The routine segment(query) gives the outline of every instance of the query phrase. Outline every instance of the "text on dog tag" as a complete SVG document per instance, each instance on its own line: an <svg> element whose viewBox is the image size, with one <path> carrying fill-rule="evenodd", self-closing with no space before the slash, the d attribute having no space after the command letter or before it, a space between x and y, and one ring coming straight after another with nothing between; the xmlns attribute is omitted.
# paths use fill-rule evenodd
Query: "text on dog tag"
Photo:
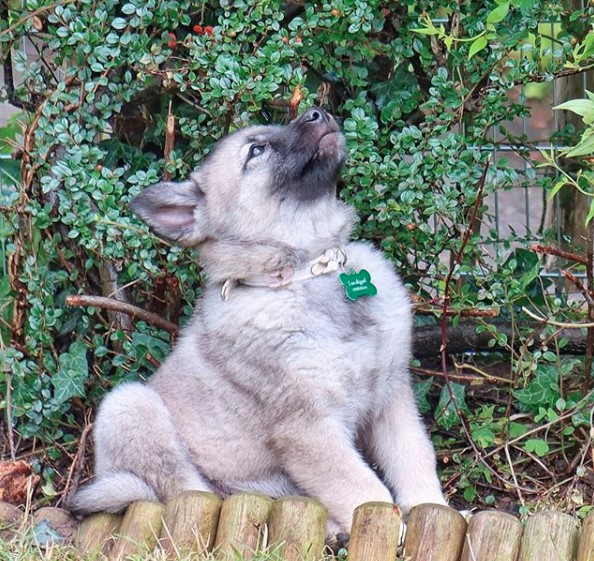
<svg viewBox="0 0 594 561"><path fill-rule="evenodd" d="M341 283L344 287L347 298L354 301L363 296L375 296L377 293L377 288L371 281L371 277L368 271L364 269L357 272L352 270L347 273L342 273L339 278Z"/></svg>

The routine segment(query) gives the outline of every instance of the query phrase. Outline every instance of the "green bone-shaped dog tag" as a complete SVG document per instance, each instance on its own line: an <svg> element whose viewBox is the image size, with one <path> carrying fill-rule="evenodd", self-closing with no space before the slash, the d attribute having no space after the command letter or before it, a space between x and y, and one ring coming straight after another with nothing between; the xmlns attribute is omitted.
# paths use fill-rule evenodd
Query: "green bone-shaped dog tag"
<svg viewBox="0 0 594 561"><path fill-rule="evenodd" d="M371 277L368 271L362 268L360 271L356 272L352 270L347 273L341 274L339 278L344 287L347 298L354 301L363 296L375 296L377 293L377 288L371 282Z"/></svg>

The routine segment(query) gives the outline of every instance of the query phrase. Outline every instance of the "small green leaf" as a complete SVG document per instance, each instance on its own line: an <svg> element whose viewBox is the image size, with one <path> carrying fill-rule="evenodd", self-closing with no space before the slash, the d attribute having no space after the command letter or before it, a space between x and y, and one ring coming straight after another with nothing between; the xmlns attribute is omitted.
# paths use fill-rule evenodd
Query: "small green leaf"
<svg viewBox="0 0 594 561"><path fill-rule="evenodd" d="M526 433L528 429L526 425L511 421L508 426L508 433L511 438L516 438Z"/></svg>
<svg viewBox="0 0 594 561"><path fill-rule="evenodd" d="M543 457L547 455L550 449L546 441L539 439L530 439L526 441L526 442L524 447L526 451L534 453L539 457Z"/></svg>
<svg viewBox="0 0 594 561"><path fill-rule="evenodd" d="M476 430L472 430L472 435L473 439L480 447L484 449L494 445L495 439L495 435L492 430L487 427L481 427Z"/></svg>
<svg viewBox="0 0 594 561"><path fill-rule="evenodd" d="M120 30L125 28L127 26L127 22L124 18L118 17L116 19L115 17L111 24L113 28Z"/></svg>
<svg viewBox="0 0 594 561"><path fill-rule="evenodd" d="M490 12L487 18L487 24L492 24L500 22L506 17L509 11L510 7L510 2L504 2L496 8Z"/></svg>
<svg viewBox="0 0 594 561"><path fill-rule="evenodd" d="M440 395L439 402L435 411L435 417L439 425L442 426L448 430L460 423L460 419L458 413L458 408L462 410L466 410L465 396L466 386L451 382L449 385L453 396L453 400L447 385L443 385Z"/></svg>
<svg viewBox="0 0 594 561"><path fill-rule="evenodd" d="M542 358L547 361L550 362L555 362L557 358L557 355L551 351L547 351L543 353Z"/></svg>
<svg viewBox="0 0 594 561"><path fill-rule="evenodd" d="M486 36L482 35L475 40L471 45L469 51L468 56L469 60L471 58L487 46L488 40Z"/></svg>
<svg viewBox="0 0 594 561"><path fill-rule="evenodd" d="M48 481L48 482L44 484L41 488L42 492L44 496L49 498L53 498L57 496L57 492L54 488L51 482Z"/></svg>
<svg viewBox="0 0 594 561"><path fill-rule="evenodd" d="M476 490L475 486L469 486L464 490L463 495L464 499L469 503L473 502L476 496Z"/></svg>
<svg viewBox="0 0 594 561"><path fill-rule="evenodd" d="M567 181L565 179L561 179L555 183L549 193L548 198L550 200L555 197L556 194L566 185L567 185Z"/></svg>

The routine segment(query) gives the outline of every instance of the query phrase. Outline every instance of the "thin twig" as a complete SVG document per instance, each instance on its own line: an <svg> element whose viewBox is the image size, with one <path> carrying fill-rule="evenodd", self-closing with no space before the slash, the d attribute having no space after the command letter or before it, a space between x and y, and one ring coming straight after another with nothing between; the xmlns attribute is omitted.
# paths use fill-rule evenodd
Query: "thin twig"
<svg viewBox="0 0 594 561"><path fill-rule="evenodd" d="M443 307L432 307L428 302L423 302L417 307L413 305L413 310L416 315L436 315L440 316L445 313L448 317L459 317L482 318L495 318L499 317L500 313L499 309L489 308L471 308L455 309L449 308L444 311Z"/></svg>
<svg viewBox="0 0 594 561"><path fill-rule="evenodd" d="M489 382L505 384L508 385L512 383L512 380L508 378L504 378L490 374L481 369L474 366L470 364L458 364L454 358L453 360L454 364L457 369L462 370L466 369L475 372L485 379L489 381ZM478 378L474 377L475 381Z"/></svg>
<svg viewBox="0 0 594 561"><path fill-rule="evenodd" d="M467 382L471 384L475 384L482 381L479 377L467 375L459 374L453 374L449 373L448 376L450 380L454 380L463 382ZM424 368L416 367L411 367L410 370L415 373L425 376L444 378L443 372Z"/></svg>
<svg viewBox="0 0 594 561"><path fill-rule="evenodd" d="M472 233L472 228L482 202L484 186L491 159L490 156L484 167L483 172L479 181L477 196L471 215L471 221L464 234L459 251L455 255L444 284L444 293L441 318L442 336L441 355L442 353L442 370L447 378L447 356L446 352L447 340L447 318L450 300L451 283L456 267L461 261L463 253Z"/></svg>
<svg viewBox="0 0 594 561"><path fill-rule="evenodd" d="M66 297L66 304L70 306L89 306L119 312L130 316L135 319L138 319L167 331L173 335L177 335L179 331L179 326L165 319L158 315L131 304L114 299L100 296L84 295L70 295Z"/></svg>
<svg viewBox="0 0 594 561"><path fill-rule="evenodd" d="M586 269L587 283L587 287L581 287L576 283L582 292L587 302L588 314L588 318L590 322L594 322L594 298L592 297L594 293L594 221L589 225L587 244L588 244ZM582 385L582 389L585 393L590 390L592 385L592 373L594 361L594 326L590 326L587 331L587 340L586 353L584 363L584 375Z"/></svg>
<svg viewBox="0 0 594 561"><path fill-rule="evenodd" d="M71 486L75 492L77 490L80 477L85 456L87 438L94 425L87 420L85 427L81 435L78 447L73 461L69 470L66 482L62 494L62 496L59 502L61 502L69 496Z"/></svg>
<svg viewBox="0 0 594 561"><path fill-rule="evenodd" d="M534 454L530 452L524 448L514 445L514 449L527 456L529 460L536 464L540 466L540 468L544 471L553 479L555 478L555 474ZM556 451L552 450L551 453L552 456L555 457Z"/></svg>
<svg viewBox="0 0 594 561"><path fill-rule="evenodd" d="M561 270L560 273L568 280L573 283L576 287L581 292L589 306L591 305L594 306L594 297L592 291L587 288L581 281L581 280L574 275L570 272L566 270Z"/></svg>
<svg viewBox="0 0 594 561"><path fill-rule="evenodd" d="M164 181L170 181L172 177L171 171L167 168L167 164L171 163L172 158L171 157L175 144L175 116L172 112L172 101L170 101L165 126L165 137L164 152L165 168L163 174Z"/></svg>
<svg viewBox="0 0 594 561"><path fill-rule="evenodd" d="M525 307L522 307L522 311L530 317L538 321L554 326L566 329L577 329L594 327L594 322L578 323L573 323L559 322L543 316L539 316Z"/></svg>
<svg viewBox="0 0 594 561"><path fill-rule="evenodd" d="M525 501L521 491L519 483L517 479L513 463L509 452L509 448L507 444L503 446L505 454L515 486L516 493L520 502L524 507Z"/></svg>

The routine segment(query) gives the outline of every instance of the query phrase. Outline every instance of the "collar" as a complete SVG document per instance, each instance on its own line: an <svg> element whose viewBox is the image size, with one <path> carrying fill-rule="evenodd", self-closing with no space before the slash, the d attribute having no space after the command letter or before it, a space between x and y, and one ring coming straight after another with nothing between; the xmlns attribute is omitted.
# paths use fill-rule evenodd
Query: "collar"
<svg viewBox="0 0 594 561"><path fill-rule="evenodd" d="M294 283L305 282L319 276L333 273L346 264L347 260L347 255L344 247L335 247L327 250L321 255L308 263L305 267L295 270L292 267L288 266L268 274L251 276L243 279L228 279L223 285L221 291L221 300L227 300L230 291L233 286L240 285L251 287L266 288L275 289L285 287Z"/></svg>

